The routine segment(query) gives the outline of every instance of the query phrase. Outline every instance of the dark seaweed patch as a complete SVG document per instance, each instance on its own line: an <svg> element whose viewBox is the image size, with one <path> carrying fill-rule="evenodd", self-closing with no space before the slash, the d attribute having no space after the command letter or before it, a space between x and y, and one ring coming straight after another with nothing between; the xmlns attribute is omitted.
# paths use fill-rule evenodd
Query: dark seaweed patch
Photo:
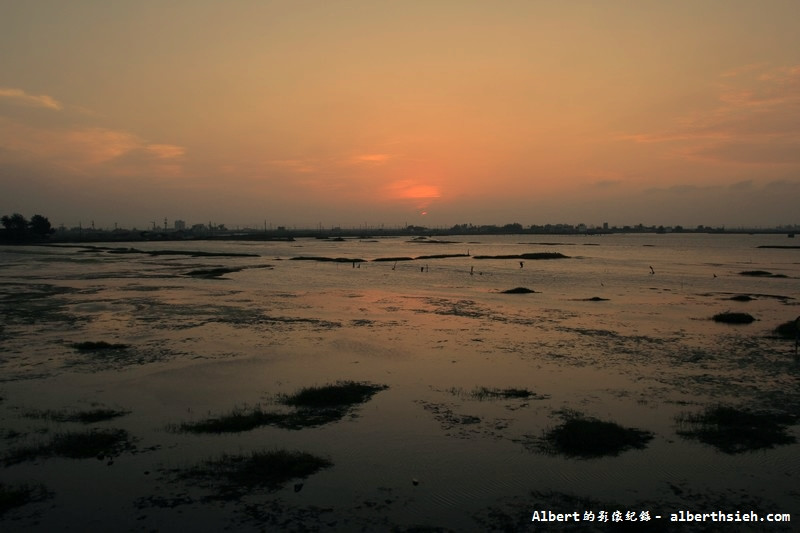
<svg viewBox="0 0 800 533"><path fill-rule="evenodd" d="M275 413L263 411L260 406L249 408L245 406L234 408L230 413L194 422L187 422L176 425L170 426L170 430L194 433L232 433L248 431L266 425L273 425L282 426L288 415L281 413Z"/></svg>
<svg viewBox="0 0 800 533"><path fill-rule="evenodd" d="M130 345L118 343L110 343L103 341L85 341L83 342L71 344L71 347L80 352L97 352L121 350L127 349Z"/></svg>
<svg viewBox="0 0 800 533"><path fill-rule="evenodd" d="M303 479L323 469L334 465L331 461L305 452L282 450L264 450L252 452L248 455L223 455L218 458L209 460L193 467L172 472L179 480L196 481L215 490L217 497L221 499L238 499L242 495L256 489L276 490L292 479Z"/></svg>
<svg viewBox="0 0 800 533"><path fill-rule="evenodd" d="M0 288L0 311L6 324L23 324L27 325L51 322L60 322L71 324L78 322L78 317L65 311L67 302L62 296L79 292L78 289L45 284L35 284L1 283Z"/></svg>
<svg viewBox="0 0 800 533"><path fill-rule="evenodd" d="M109 420L130 414L130 411L105 408L97 408L87 410L70 412L68 411L56 411L52 410L38 411L32 411L25 413L25 416L31 418L52 420L58 422L74 422L88 424Z"/></svg>
<svg viewBox="0 0 800 533"><path fill-rule="evenodd" d="M416 257L417 260L434 259L448 258L461 257L469 257L469 254L459 253L461 254L445 254L425 255Z"/></svg>
<svg viewBox="0 0 800 533"><path fill-rule="evenodd" d="M732 324L749 324L756 320L753 316L747 313L737 312L723 312L715 315L711 318L716 322Z"/></svg>
<svg viewBox="0 0 800 533"><path fill-rule="evenodd" d="M786 278L787 276L783 274L775 274L768 271L758 270L751 271L743 271L738 274L743 276L758 277L763 277L782 278Z"/></svg>
<svg viewBox="0 0 800 533"><path fill-rule="evenodd" d="M734 454L774 447L780 445L796 443L796 439L787 433L788 426L797 422L797 415L762 411L754 411L723 405L706 408L702 413L684 413L675 418L679 425L678 434L686 438L698 440L728 454Z"/></svg>
<svg viewBox="0 0 800 533"><path fill-rule="evenodd" d="M798 320L792 320L781 324L774 329L773 333L781 338L793 340L798 337Z"/></svg>
<svg viewBox="0 0 800 533"><path fill-rule="evenodd" d="M504 399L508 400L515 399L525 400L532 399L545 399L550 396L544 395L539 395L525 388L507 388L503 389L483 387L476 387L470 391L466 391L461 388L453 388L449 390L450 393L459 396L481 401L488 400L499 400Z"/></svg>
<svg viewBox="0 0 800 533"><path fill-rule="evenodd" d="M545 431L542 437L538 442L538 448L547 453L557 454L586 459L607 456L615 456L629 449L643 449L653 437L653 433L635 428L627 428L613 422L584 417L579 413L567 413L566 421L555 428Z"/></svg>
<svg viewBox="0 0 800 533"><path fill-rule="evenodd" d="M133 449L128 432L121 429L89 430L88 431L59 433L53 436L48 443L13 449L3 458L6 465L14 464L39 458L54 456L72 458L85 458L109 456L115 456L123 451Z"/></svg>
<svg viewBox="0 0 800 533"><path fill-rule="evenodd" d="M536 253L528 253L513 255L478 255L474 256L474 259L517 259L540 260L560 259L570 257L558 252L538 252Z"/></svg>
<svg viewBox="0 0 800 533"><path fill-rule="evenodd" d="M387 389L387 385L376 385L362 382L346 381L339 381L331 385L306 387L290 395L281 396L279 400L283 404L296 407L310 408L347 407L366 402L377 392Z"/></svg>
<svg viewBox="0 0 800 533"><path fill-rule="evenodd" d="M191 270L185 274L189 276L209 279L214 278L219 278L223 275L240 271L244 269L244 267L219 267L217 268Z"/></svg>
<svg viewBox="0 0 800 533"><path fill-rule="evenodd" d="M536 291L525 287L516 287L516 288L504 290L502 293L507 294L525 294L536 293Z"/></svg>
<svg viewBox="0 0 800 533"><path fill-rule="evenodd" d="M46 489L41 485L31 485L25 484L15 485L11 485L0 482L0 517L2 517L6 512L33 502L42 501L48 498L52 497L52 493Z"/></svg>
<svg viewBox="0 0 800 533"><path fill-rule="evenodd" d="M350 258L340 257L336 258L319 256L297 256L289 259L292 260L303 260L325 262L350 263L356 263L365 262L365 260L360 258Z"/></svg>
<svg viewBox="0 0 800 533"><path fill-rule="evenodd" d="M279 395L276 402L295 408L288 412L265 411L260 406L235 408L230 413L195 422L187 422L171 426L171 430L194 433L230 433L248 431L261 426L269 425L294 430L319 426L340 420L350 413L355 406L367 402L375 393L387 389L387 385L377 385L368 383L348 381L341 381L334 384L304 388L290 395Z"/></svg>

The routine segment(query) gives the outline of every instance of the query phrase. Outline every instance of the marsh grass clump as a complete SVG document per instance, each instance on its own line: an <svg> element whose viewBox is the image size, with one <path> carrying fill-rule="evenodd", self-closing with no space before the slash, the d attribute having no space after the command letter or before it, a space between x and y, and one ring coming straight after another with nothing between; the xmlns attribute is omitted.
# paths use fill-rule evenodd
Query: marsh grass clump
<svg viewBox="0 0 800 533"><path fill-rule="evenodd" d="M264 425L280 425L286 416L285 414L267 412L262 410L260 406L250 407L236 407L229 413L220 416L194 422L187 422L174 426L169 426L172 430L194 433L232 433L248 431Z"/></svg>
<svg viewBox="0 0 800 533"><path fill-rule="evenodd" d="M226 274L238 272L244 269L244 267L217 267L219 268L199 269L190 271L185 274L189 276L210 279L217 279Z"/></svg>
<svg viewBox="0 0 800 533"><path fill-rule="evenodd" d="M504 290L502 293L507 294L527 294L534 293L537 291L524 287L516 287L516 288Z"/></svg>
<svg viewBox="0 0 800 533"><path fill-rule="evenodd" d="M470 391L466 391L460 388L453 388L448 391L455 395L465 397L479 401L490 400L500 400L505 399L509 400L518 399L522 400L533 399L545 399L549 396L543 395L538 395L533 392L523 388L505 388L505 389L481 387L477 387Z"/></svg>
<svg viewBox="0 0 800 533"><path fill-rule="evenodd" d="M782 278L786 278L787 276L783 274L775 274L771 272L767 271L759 270L755 270L751 271L743 271L739 273L739 275L753 277L763 277Z"/></svg>
<svg viewBox="0 0 800 533"><path fill-rule="evenodd" d="M0 517L12 509L23 506L29 503L44 500L52 496L51 492L47 490L41 485L32 486L25 484L13 486L0 482Z"/></svg>
<svg viewBox="0 0 800 533"><path fill-rule="evenodd" d="M127 349L130 345L118 343L110 343L103 341L86 341L82 342L71 344L71 347L80 352L97 352L121 350Z"/></svg>
<svg viewBox="0 0 800 533"><path fill-rule="evenodd" d="M336 408L347 407L367 402L376 393L389 388L385 385L377 385L363 382L345 381L338 381L333 384L321 386L314 386L303 388L293 394L280 396L278 401L286 405L299 408Z"/></svg>
<svg viewBox="0 0 800 533"><path fill-rule="evenodd" d="M586 418L578 413L571 413L563 424L545 432L540 442L539 448L547 453L560 454L572 457L587 459L608 456L615 456L629 449L643 449L653 437L653 433L635 428L626 428L613 422L603 421L593 418Z"/></svg>
<svg viewBox="0 0 800 533"><path fill-rule="evenodd" d="M706 408L702 413L683 413L676 417L679 427L678 434L687 438L698 440L728 454L734 454L769 448L779 445L795 443L796 439L787 432L788 426L797 423L797 415L762 411L754 411L723 405Z"/></svg>
<svg viewBox="0 0 800 533"><path fill-rule="evenodd" d="M558 252L535 252L533 253L528 253L508 255L477 255L472 257L475 259L516 259L539 260L545 260L569 258L570 257Z"/></svg>
<svg viewBox="0 0 800 533"><path fill-rule="evenodd" d="M725 312L721 313L718 313L711 318L716 322L732 324L749 324L756 320L753 316L747 313L737 312Z"/></svg>
<svg viewBox="0 0 800 533"><path fill-rule="evenodd" d="M90 458L94 457L115 456L122 452L133 448L128 432L121 429L107 429L78 432L69 432L55 434L48 443L14 449L3 458L6 465L14 464L42 457Z"/></svg>
<svg viewBox="0 0 800 533"><path fill-rule="evenodd" d="M106 408L96 408L92 409L72 412L66 411L44 410L46 411L31 411L24 414L29 418L52 420L58 422L76 422L86 424L90 424L109 420L129 414L131 411Z"/></svg>
<svg viewBox="0 0 800 533"><path fill-rule="evenodd" d="M792 320L781 324L774 329L773 333L781 338L793 340L797 338L798 334L798 320Z"/></svg>
<svg viewBox="0 0 800 533"><path fill-rule="evenodd" d="M253 452L248 455L223 455L218 458L206 461L196 466L176 472L178 478L184 480L195 480L215 488L221 498L235 498L254 489L263 488L271 491L279 489L287 482L293 479L306 478L320 470L334 465L331 461L305 452L284 450L263 450Z"/></svg>
<svg viewBox="0 0 800 533"><path fill-rule="evenodd" d="M196 433L231 433L247 431L267 425L294 430L319 426L343 419L356 405L364 403L380 390L385 390L389 386L350 381L341 381L330 385L303 388L293 394L277 396L276 401L293 409L287 412L273 412L264 410L261 406L235 408L229 413L203 420L172 425L167 428L174 431Z"/></svg>
<svg viewBox="0 0 800 533"><path fill-rule="evenodd" d="M365 260L361 258L333 257L317 256L297 256L289 258L292 260L301 260L312 261L325 262L348 263L358 263L365 262Z"/></svg>

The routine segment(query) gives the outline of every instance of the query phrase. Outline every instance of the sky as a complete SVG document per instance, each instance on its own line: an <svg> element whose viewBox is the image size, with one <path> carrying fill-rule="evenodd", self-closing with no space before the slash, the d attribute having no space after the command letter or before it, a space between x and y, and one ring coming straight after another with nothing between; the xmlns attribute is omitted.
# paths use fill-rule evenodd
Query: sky
<svg viewBox="0 0 800 533"><path fill-rule="evenodd" d="M562 1L377 0L168 0L0 0L0 214L46 215L53 225L149 228L154 222L223 223L230 227L397 227L411 224L438 228L461 224L579 224L765 227L800 223L800 4L795 0Z"/></svg>

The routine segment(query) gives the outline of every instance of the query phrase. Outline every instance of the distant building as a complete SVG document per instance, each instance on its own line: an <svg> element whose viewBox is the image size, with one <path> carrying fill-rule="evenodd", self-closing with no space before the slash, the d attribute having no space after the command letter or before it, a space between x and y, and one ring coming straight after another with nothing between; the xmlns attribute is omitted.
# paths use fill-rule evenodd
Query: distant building
<svg viewBox="0 0 800 533"><path fill-rule="evenodd" d="M186 225L185 221L181 220L175 220L174 223L174 229L177 231L182 231L186 229Z"/></svg>

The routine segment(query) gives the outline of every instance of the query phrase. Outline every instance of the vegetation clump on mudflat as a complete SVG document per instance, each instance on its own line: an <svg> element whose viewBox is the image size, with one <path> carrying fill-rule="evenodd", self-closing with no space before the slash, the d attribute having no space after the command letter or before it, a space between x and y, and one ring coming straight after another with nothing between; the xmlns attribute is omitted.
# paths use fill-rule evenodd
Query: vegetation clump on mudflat
<svg viewBox="0 0 800 533"><path fill-rule="evenodd" d="M776 327L773 331L774 334L782 338L792 340L797 338L799 332L798 328L799 326L797 320L792 320L783 323Z"/></svg>
<svg viewBox="0 0 800 533"><path fill-rule="evenodd" d="M304 452L284 450L263 450L241 455L224 455L183 470L174 471L178 479L198 482L213 487L222 499L238 499L240 495L255 489L277 490L290 480L300 478L304 479L322 469L332 466L332 461Z"/></svg>
<svg viewBox="0 0 800 533"><path fill-rule="evenodd" d="M53 436L50 441L46 443L13 449L3 458L6 465L10 465L43 457L62 457L79 459L84 458L114 456L126 450L133 449L130 437L127 431L120 429L97 429L88 431L59 433Z"/></svg>
<svg viewBox="0 0 800 533"><path fill-rule="evenodd" d="M119 343L110 343L103 341L85 341L83 342L75 343L71 344L71 347L80 352L99 352L113 350L126 350L130 345Z"/></svg>
<svg viewBox="0 0 800 533"><path fill-rule="evenodd" d="M723 312L715 315L711 318L716 322L732 324L749 324L756 320L753 316L747 313L737 312Z"/></svg>
<svg viewBox="0 0 800 533"><path fill-rule="evenodd" d="M24 414L29 418L52 420L58 422L76 422L85 424L89 424L109 420L129 414L131 411L107 408L95 408L93 409L74 411L57 410L31 411Z"/></svg>
<svg viewBox="0 0 800 533"><path fill-rule="evenodd" d="M365 260L361 258L353 258L339 257L337 258L321 256L297 256L289 258L292 260L300 260L313 261L326 262L349 263L358 263L365 262Z"/></svg>
<svg viewBox="0 0 800 533"><path fill-rule="evenodd" d="M561 259L570 257L558 252L537 252L535 253L528 253L512 255L478 255L474 256L474 259L519 259L538 260Z"/></svg>
<svg viewBox="0 0 800 533"><path fill-rule="evenodd" d="M506 388L502 389L496 388L490 388L482 386L474 388L470 391L466 391L459 387L451 388L449 392L455 395L477 400L481 401L488 400L499 400L504 399L508 400L515 399L545 399L549 397L545 395L539 395L525 388Z"/></svg>
<svg viewBox="0 0 800 533"><path fill-rule="evenodd" d="M743 271L738 274L743 276L758 277L787 278L787 276L783 274L775 274L771 272L767 271L759 270L755 270L751 271Z"/></svg>
<svg viewBox="0 0 800 533"><path fill-rule="evenodd" d="M786 413L747 410L725 405L716 405L698 413L683 413L676 417L679 427L677 433L686 438L698 440L728 454L734 454L769 448L779 445L795 443L796 439L787 432L788 426L797 423L797 416Z"/></svg>
<svg viewBox="0 0 800 533"><path fill-rule="evenodd" d="M279 401L286 405L304 408L326 408L347 407L366 402L377 392L387 389L387 385L377 385L363 382L347 381L338 381L332 385L314 386L303 388L293 394L279 397Z"/></svg>
<svg viewBox="0 0 800 533"><path fill-rule="evenodd" d="M585 417L579 413L569 412L562 424L545 432L539 443L539 449L547 453L560 454L572 457L587 459L608 456L615 456L628 449L643 449L653 437L653 433L635 428L627 428L613 422L604 421L589 417Z"/></svg>
<svg viewBox="0 0 800 533"><path fill-rule="evenodd" d="M502 291L502 293L507 294L527 294L536 293L536 291L525 287L517 287L515 288L509 289Z"/></svg>
<svg viewBox="0 0 800 533"><path fill-rule="evenodd" d="M174 430L193 433L230 433L248 431L261 426L270 425L287 429L300 429L308 427L315 427L340 420L357 405L367 402L375 393L385 390L387 386L362 382L340 381L330 385L306 387L290 395L279 395L276 399L277 403L294 408L288 412L266 411L261 406L249 407L237 407L229 413L220 416L194 422L186 422L170 427Z"/></svg>
<svg viewBox="0 0 800 533"><path fill-rule="evenodd" d="M53 494L40 485L34 486L25 484L17 485L10 485L0 482L0 518L7 512L13 509L33 502L40 501L49 498Z"/></svg>

